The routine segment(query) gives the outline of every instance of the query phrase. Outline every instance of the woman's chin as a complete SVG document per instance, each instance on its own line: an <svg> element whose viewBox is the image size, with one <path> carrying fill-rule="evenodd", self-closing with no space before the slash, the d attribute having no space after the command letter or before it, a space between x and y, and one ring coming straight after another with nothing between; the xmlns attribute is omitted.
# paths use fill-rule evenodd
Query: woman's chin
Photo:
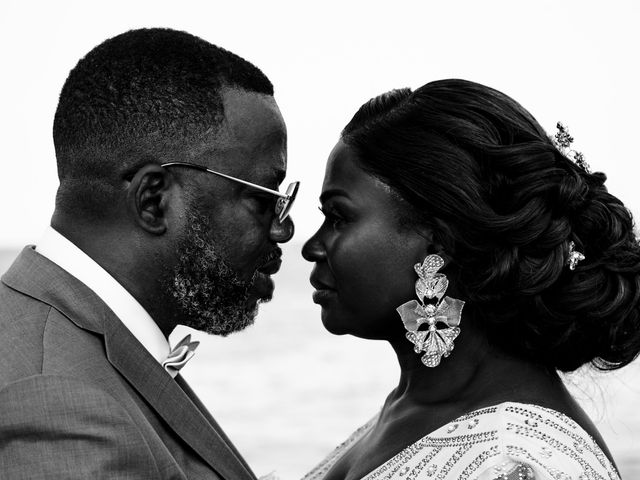
<svg viewBox="0 0 640 480"><path fill-rule="evenodd" d="M326 330L332 334L337 335L344 335L350 333L344 324L342 324L339 320L332 316L327 312L325 308L322 309L321 318L322 322Z"/></svg>
<svg viewBox="0 0 640 480"><path fill-rule="evenodd" d="M345 314L343 310L323 306L321 312L321 320L326 330L330 333L336 335L351 335L359 338L373 340L388 340L396 336L396 324L390 329L389 322L385 321L381 326L374 323L363 321L361 317ZM404 336L404 332L401 327L400 335ZM365 319L370 316L364 315ZM399 318L397 322L401 325Z"/></svg>

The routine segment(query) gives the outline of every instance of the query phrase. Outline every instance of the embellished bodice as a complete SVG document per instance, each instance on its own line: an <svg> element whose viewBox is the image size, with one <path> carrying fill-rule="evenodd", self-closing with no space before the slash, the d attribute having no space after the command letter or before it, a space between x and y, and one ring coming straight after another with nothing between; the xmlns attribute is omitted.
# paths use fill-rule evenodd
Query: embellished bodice
<svg viewBox="0 0 640 480"><path fill-rule="evenodd" d="M365 476L363 480L532 480L620 480L618 473L594 440L575 421L563 414L553 410L535 405L507 402L468 413L441 427L406 448ZM333 451L326 459L305 476L303 480L322 480L335 463L375 424L377 418L373 418Z"/></svg>

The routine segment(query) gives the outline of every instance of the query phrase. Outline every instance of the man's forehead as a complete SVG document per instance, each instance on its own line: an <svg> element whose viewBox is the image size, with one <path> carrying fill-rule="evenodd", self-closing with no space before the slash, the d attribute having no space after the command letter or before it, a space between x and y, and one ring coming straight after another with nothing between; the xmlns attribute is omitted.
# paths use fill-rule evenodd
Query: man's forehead
<svg viewBox="0 0 640 480"><path fill-rule="evenodd" d="M222 148L209 144L207 149L204 145L199 148L192 149L190 161L230 175L238 176L242 178L247 176L277 183L282 182L286 175L287 163L286 150L267 150L260 154L253 153L243 148Z"/></svg>
<svg viewBox="0 0 640 480"><path fill-rule="evenodd" d="M221 93L224 114L224 118L220 127L220 132L223 138L229 141L243 142L278 141L286 143L286 125L273 96L243 90L231 89L223 89Z"/></svg>
<svg viewBox="0 0 640 480"><path fill-rule="evenodd" d="M192 162L203 164L215 170L256 183L274 186L282 182L286 173L287 161L287 138L286 127L276 103L272 96L252 92L233 90L227 90L222 96L224 103L225 117L221 124L212 128L198 140L191 144L190 155Z"/></svg>
<svg viewBox="0 0 640 480"><path fill-rule="evenodd" d="M242 145L222 145L213 139L193 146L188 161L205 166L219 172L270 188L276 188L285 179L287 166L286 146L279 147L273 144L264 148L250 149Z"/></svg>
<svg viewBox="0 0 640 480"><path fill-rule="evenodd" d="M253 178L259 178L263 184L280 184L284 179L286 175L286 165L277 167L260 165L256 165L256 167L251 173Z"/></svg>

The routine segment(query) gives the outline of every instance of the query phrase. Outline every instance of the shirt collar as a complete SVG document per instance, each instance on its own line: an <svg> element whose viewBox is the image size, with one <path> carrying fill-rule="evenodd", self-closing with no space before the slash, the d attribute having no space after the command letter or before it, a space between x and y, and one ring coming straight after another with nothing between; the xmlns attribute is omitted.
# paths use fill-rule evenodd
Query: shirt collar
<svg viewBox="0 0 640 480"><path fill-rule="evenodd" d="M167 358L170 351L169 343L149 314L124 287L91 258L73 243L51 227L47 227L36 247L37 252L48 258L83 283L97 294L107 305L150 354L160 363Z"/></svg>

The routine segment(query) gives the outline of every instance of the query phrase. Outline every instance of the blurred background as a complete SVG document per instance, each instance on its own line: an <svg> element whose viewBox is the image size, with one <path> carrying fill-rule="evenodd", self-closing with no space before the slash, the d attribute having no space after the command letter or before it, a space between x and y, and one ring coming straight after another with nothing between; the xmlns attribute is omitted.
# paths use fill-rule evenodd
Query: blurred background
<svg viewBox="0 0 640 480"><path fill-rule="evenodd" d="M22 245L37 242L52 213L57 180L51 130L57 97L68 72L82 56L104 39L132 28L159 26L185 30L241 55L258 66L271 78L289 133L289 179L303 182L293 214L297 229L296 238L284 247L284 266L276 278L276 299L263 307L254 327L225 339L196 335L203 342L184 374L260 476L274 470L285 480L298 478L377 411L396 380L398 371L391 348L382 343L332 336L323 330L307 279L311 267L299 257L302 244L322 222L317 207L325 161L341 129L364 101L391 88L419 86L434 79L455 77L478 81L498 89L520 101L551 134L558 119L568 125L592 169L607 172L609 188L640 218L638 155L633 146L640 126L640 72L638 68L640 5L631 1L552 1L522 2L500 1L338 1L310 2L280 1L157 1L113 0L109 2L4 0L0 6L0 132L3 150L0 178L0 272L4 272ZM568 376L565 380L603 432L625 478L640 478L640 381L640 361L618 372L602 375L586 369ZM174 337L185 334L181 327Z"/></svg>

